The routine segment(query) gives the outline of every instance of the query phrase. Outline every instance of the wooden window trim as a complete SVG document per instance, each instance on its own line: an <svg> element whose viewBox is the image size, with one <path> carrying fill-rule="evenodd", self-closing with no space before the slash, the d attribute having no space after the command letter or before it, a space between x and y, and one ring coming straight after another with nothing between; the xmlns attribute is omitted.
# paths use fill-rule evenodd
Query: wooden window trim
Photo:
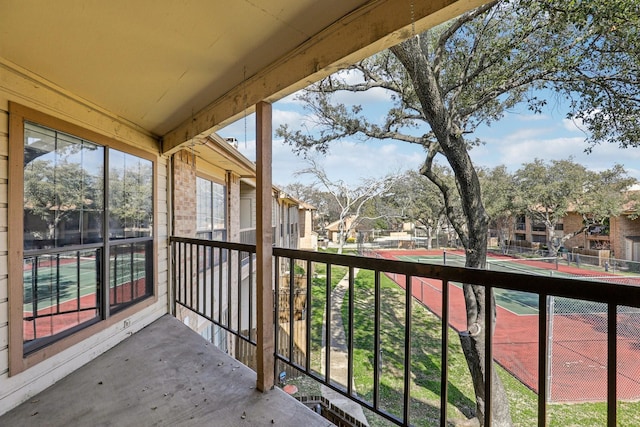
<svg viewBox="0 0 640 427"><path fill-rule="evenodd" d="M8 270L9 324L9 375L14 376L59 353L123 321L129 317L157 303L158 299L158 164L157 156L139 148L128 145L106 136L14 102L9 102L9 129L8 224ZM23 352L23 230L24 226L23 210L24 190L23 186L24 126L26 121L35 123L88 140L95 143L143 158L153 163L153 253L154 264L153 275L153 295L112 315L105 313L106 318L25 356Z"/></svg>

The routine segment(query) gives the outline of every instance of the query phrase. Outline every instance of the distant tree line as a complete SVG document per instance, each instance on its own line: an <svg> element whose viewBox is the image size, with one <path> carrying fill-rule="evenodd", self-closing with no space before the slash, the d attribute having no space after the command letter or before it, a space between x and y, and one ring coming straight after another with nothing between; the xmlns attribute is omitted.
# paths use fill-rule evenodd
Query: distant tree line
<svg viewBox="0 0 640 427"><path fill-rule="evenodd" d="M604 171L592 171L571 159L546 161L536 159L524 164L512 174L505 165L489 168L479 168L478 173L482 191L482 197L489 220L490 227L497 235L500 242L508 240L514 227L516 217L525 215L535 222L544 224L547 234L547 243L550 254L555 255L566 240L592 227L604 224L611 217L625 214L635 218L638 214L637 201L639 192L629 191L638 180L629 176L623 165L618 164ZM367 179L354 183L331 179L317 161L309 161L309 166L297 173L312 176L312 184L295 183L285 187L285 191L297 198L313 205L317 210L316 230L321 234L327 225L339 221L341 225L341 245L352 230L402 231L403 224L408 223L421 230L430 247L439 230L450 227L449 216L463 217L459 199L453 199L446 203L438 187L417 171L409 170L403 173L378 179ZM556 227L569 212L582 215L583 228L557 237ZM455 185L453 173L444 166L437 166L439 175L451 185Z"/></svg>

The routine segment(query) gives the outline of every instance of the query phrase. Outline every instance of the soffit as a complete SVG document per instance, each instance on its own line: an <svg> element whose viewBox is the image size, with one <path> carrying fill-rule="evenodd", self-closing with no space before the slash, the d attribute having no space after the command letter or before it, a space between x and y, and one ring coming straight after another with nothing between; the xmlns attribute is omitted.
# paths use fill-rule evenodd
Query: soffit
<svg viewBox="0 0 640 427"><path fill-rule="evenodd" d="M54 84L70 96L84 100L155 135L169 140L169 149L235 118L246 108L261 100L273 101L343 66L411 35L412 30L420 30L480 4L480 0L321 0L192 0L170 1L144 0L59 0L47 2L34 0L1 0L0 5L0 59ZM245 82L253 78L251 86Z"/></svg>
<svg viewBox="0 0 640 427"><path fill-rule="evenodd" d="M184 120L185 108L195 113L242 81L244 76L253 74L342 16L365 2L361 0L324 0L214 1L84 1L58 0L54 2L11 0L2 2L0 14L0 52L1 56L73 93L94 103L158 135L163 135Z"/></svg>

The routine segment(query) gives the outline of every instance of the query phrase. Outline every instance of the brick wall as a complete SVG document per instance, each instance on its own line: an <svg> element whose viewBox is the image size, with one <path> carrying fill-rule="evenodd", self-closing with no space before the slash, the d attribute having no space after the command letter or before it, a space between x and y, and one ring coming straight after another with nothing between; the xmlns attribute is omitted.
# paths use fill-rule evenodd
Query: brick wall
<svg viewBox="0 0 640 427"><path fill-rule="evenodd" d="M183 150L173 154L173 192L172 196L173 210L173 219L174 235L180 237L195 237L196 231L196 213L197 209L196 192L196 158L192 152L188 150Z"/></svg>
<svg viewBox="0 0 640 427"><path fill-rule="evenodd" d="M576 213L568 213L563 219L563 231L565 235L573 233L579 230L583 227L583 220L582 216ZM587 247L584 233L580 233L564 242L564 246L569 249L576 247Z"/></svg>
<svg viewBox="0 0 640 427"><path fill-rule="evenodd" d="M621 216L617 217L610 218L610 231L612 247L615 258L632 260L633 253L627 253L626 244L626 239L629 237L636 237L640 236L640 219L631 220L626 216Z"/></svg>

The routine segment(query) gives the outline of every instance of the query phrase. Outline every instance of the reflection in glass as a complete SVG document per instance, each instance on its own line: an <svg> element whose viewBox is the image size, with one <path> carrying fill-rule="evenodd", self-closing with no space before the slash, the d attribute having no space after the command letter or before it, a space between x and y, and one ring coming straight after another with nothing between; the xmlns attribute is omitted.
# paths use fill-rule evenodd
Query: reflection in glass
<svg viewBox="0 0 640 427"><path fill-rule="evenodd" d="M88 325L101 320L107 315L101 309L108 297L111 312L117 311L153 294L153 242L151 233L153 212L153 162L115 150L100 146L80 138L32 123L24 123L24 199L23 216L24 220L23 317L23 338L25 354L38 350ZM121 240L107 249L104 234L116 239L132 238L134 242ZM109 200L105 195L105 183L109 184ZM109 169L105 167L107 149Z"/></svg>
<svg viewBox="0 0 640 427"><path fill-rule="evenodd" d="M196 213L197 227L196 235L198 238L218 240L226 240L226 201L225 197L226 191L226 187L222 184L198 177L196 178L196 189L197 209Z"/></svg>
<svg viewBox="0 0 640 427"><path fill-rule="evenodd" d="M153 218L152 199L153 188L152 181L152 162L132 155L115 150L110 150L109 159L109 217L110 239L120 239L138 237L152 237L152 222Z"/></svg>
<svg viewBox="0 0 640 427"><path fill-rule="evenodd" d="M61 247L102 241L102 217L98 213L103 210L103 181L102 177L104 153L103 148L87 141L62 133L27 123L25 127L24 156L24 250Z"/></svg>
<svg viewBox="0 0 640 427"><path fill-rule="evenodd" d="M109 298L111 311L112 313L117 310L127 306L131 303L142 299L152 294L153 287L152 258L152 241L145 242L119 245L115 245L110 248L109 262L110 274L110 294Z"/></svg>
<svg viewBox="0 0 640 427"><path fill-rule="evenodd" d="M196 181L197 185L197 231L211 231L213 219L212 212L212 202L211 204L212 197L211 182L198 176Z"/></svg>
<svg viewBox="0 0 640 427"><path fill-rule="evenodd" d="M212 182L212 186L213 222L213 230L221 230L225 229L225 205L226 207L225 198L225 186L214 182Z"/></svg>
<svg viewBox="0 0 640 427"><path fill-rule="evenodd" d="M23 300L23 337L25 344L33 341L52 336L76 327L99 317L98 291L101 280L100 265L101 249L61 252L56 254L25 257L24 261Z"/></svg>

